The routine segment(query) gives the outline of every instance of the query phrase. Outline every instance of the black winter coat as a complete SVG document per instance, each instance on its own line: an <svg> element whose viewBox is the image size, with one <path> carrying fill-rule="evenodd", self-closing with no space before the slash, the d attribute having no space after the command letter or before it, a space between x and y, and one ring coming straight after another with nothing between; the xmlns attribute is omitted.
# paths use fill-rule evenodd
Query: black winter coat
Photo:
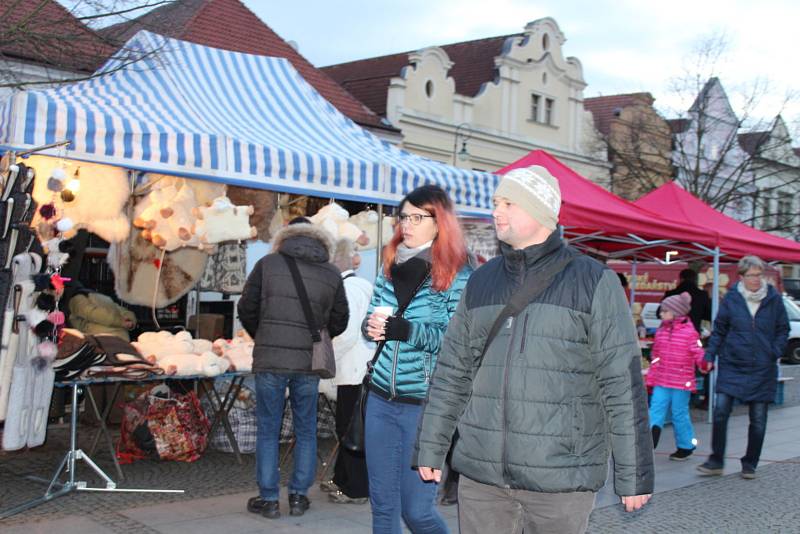
<svg viewBox="0 0 800 534"><path fill-rule="evenodd" d="M772 402L776 395L778 372L778 361L785 349L789 330L788 316L781 296L771 285L753 318L744 298L738 289L739 282L727 292L721 304L706 352L706 361L713 361L714 356L718 356L716 390L743 401L755 401Z"/></svg>
<svg viewBox="0 0 800 534"><path fill-rule="evenodd" d="M329 262L334 246L333 238L324 229L308 224L298 224L285 227L273 239L272 252L258 261L248 278L238 305L239 320L255 342L253 353L253 372L309 373L311 368L312 338L284 254L295 258L308 295L316 325L327 325L331 338L341 334L346 328L349 317L346 295L339 270Z"/></svg>

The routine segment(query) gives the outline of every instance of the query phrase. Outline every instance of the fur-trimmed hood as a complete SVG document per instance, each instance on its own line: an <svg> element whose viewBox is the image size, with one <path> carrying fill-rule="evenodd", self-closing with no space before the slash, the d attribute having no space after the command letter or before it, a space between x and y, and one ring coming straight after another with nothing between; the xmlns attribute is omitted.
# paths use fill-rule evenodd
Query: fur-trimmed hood
<svg viewBox="0 0 800 534"><path fill-rule="evenodd" d="M335 241L332 235L321 227L311 224L302 223L287 226L278 231L272 241L272 251L281 252L290 256L307 261L318 263L324 263L332 260L335 249Z"/></svg>

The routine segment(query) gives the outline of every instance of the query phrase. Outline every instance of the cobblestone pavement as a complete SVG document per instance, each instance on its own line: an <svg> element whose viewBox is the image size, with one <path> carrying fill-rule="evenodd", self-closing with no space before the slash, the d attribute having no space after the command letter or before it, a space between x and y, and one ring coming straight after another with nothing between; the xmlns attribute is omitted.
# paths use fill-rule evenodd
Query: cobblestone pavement
<svg viewBox="0 0 800 534"><path fill-rule="evenodd" d="M314 487L310 495L314 503L310 512L301 518L285 518L272 522L244 511L244 501L256 491L254 480L254 455L243 455L243 464L238 464L233 455L210 451L195 463L141 461L123 467L126 477L119 488L186 489L186 494L110 493L75 492L0 521L0 531L5 534L66 533L180 533L200 534L223 532L234 534L250 532L315 532L356 534L370 532L370 506L332 505ZM625 514L612 495L600 498L590 520L589 533L686 533L709 532L732 533L800 532L800 441L796 439L800 409L775 413L768 442L776 453L783 447L776 437L782 432L788 436L787 447L795 453L781 457L766 456L776 461L762 465L755 480L742 480L734 469L738 463L732 455L727 476L706 479L695 476L693 467L704 458L699 454L688 463L659 462L659 470L663 481L669 468L682 467L683 487L674 486L663 488L641 512ZM31 474L50 479L66 448L66 429L52 429L45 446L23 453L0 453L0 510L42 495L44 486L25 477ZM107 452L99 449L92 458L115 479L114 470ZM77 479L101 486L88 467L78 462ZM453 532L457 531L455 507L440 509ZM323 458L332 448L332 440L320 440L320 454ZM735 425L739 432L747 432L742 418ZM85 448L90 432L84 432L79 444ZM282 478L288 477L289 469L284 469Z"/></svg>
<svg viewBox="0 0 800 534"><path fill-rule="evenodd" d="M11 517L0 521L0 533L8 526L44 519L50 520L72 515L85 516L115 532L157 532L118 513L122 509L226 495L249 491L256 492L255 477L255 455L242 454L242 465L237 463L234 455L209 450L195 463L165 462L142 460L122 467L126 479L117 482L120 488L185 489L184 494L76 492L53 500ZM6 509L42 495L46 485L26 478L32 475L50 480L68 445L67 429L50 429L47 444L34 450L5 453L0 453L0 509ZM86 480L90 486L103 487L103 482L79 459L76 463L76 480ZM113 479L118 478L106 449L99 449L91 458ZM319 440L319 453L324 459L334 443L330 440ZM79 447L89 445L79 438ZM289 469L285 469L282 474L288 478Z"/></svg>
<svg viewBox="0 0 800 534"><path fill-rule="evenodd" d="M594 510L591 516L589 532L594 534L607 533L698 533L702 532L725 533L800 533L800 457L759 467L756 480L744 480L737 474L707 479L690 486L656 494L644 509L633 513L625 513L620 506L608 506Z"/></svg>

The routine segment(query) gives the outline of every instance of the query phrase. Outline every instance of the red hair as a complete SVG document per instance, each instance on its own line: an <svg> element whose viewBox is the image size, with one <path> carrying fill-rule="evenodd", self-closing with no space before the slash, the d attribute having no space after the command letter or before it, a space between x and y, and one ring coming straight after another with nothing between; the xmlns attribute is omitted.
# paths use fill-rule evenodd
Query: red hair
<svg viewBox="0 0 800 534"><path fill-rule="evenodd" d="M425 210L435 217L438 232L433 241L431 249L432 254L431 271L432 287L437 291L443 291L450 287L458 272L467 261L467 252L461 227L455 214L452 202L446 192L438 186L432 185L427 185L418 188L411 192L400 202L400 209L407 202L421 209ZM394 235L384 250L384 258L383 267L384 275L387 279L391 278L390 269L394 262L397 249L403 240L401 225L396 224Z"/></svg>

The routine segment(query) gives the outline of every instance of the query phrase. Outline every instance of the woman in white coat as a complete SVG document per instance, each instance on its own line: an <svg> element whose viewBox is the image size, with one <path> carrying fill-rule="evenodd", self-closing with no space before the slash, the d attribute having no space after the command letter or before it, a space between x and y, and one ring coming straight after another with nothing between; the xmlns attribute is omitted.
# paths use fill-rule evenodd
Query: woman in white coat
<svg viewBox="0 0 800 534"><path fill-rule="evenodd" d="M346 238L337 242L333 262L341 271L350 314L346 330L332 340L336 361L336 376L329 381L336 389L336 432L341 440L352 418L354 406L359 394L360 385L366 372L367 364L371 359L376 348L361 335L361 324L367 312L373 290L372 284L354 274L360 260L352 242ZM364 504L368 502L369 491L365 457L363 453L356 453L339 446L332 480L320 483L321 490L328 492L331 501L337 503ZM328 389L321 381L321 391Z"/></svg>

